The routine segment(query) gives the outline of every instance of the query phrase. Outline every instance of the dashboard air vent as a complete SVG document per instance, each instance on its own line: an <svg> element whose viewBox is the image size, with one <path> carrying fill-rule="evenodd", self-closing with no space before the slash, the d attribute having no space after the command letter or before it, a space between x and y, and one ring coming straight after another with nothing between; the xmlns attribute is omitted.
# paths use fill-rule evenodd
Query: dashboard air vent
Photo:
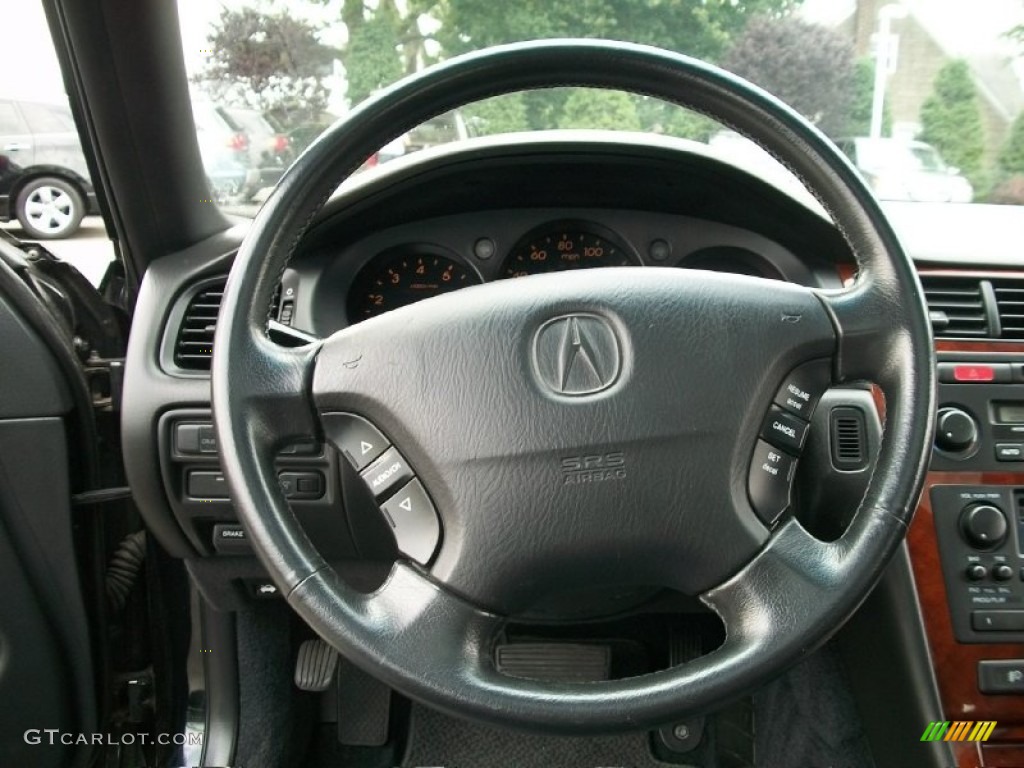
<svg viewBox="0 0 1024 768"><path fill-rule="evenodd" d="M174 363L185 370L209 371L211 366L213 338L226 280L220 280L208 284L193 295L189 301L178 330L174 351Z"/></svg>
<svg viewBox="0 0 1024 768"><path fill-rule="evenodd" d="M982 283L979 279L930 275L922 275L921 278L935 336L964 338L987 337L993 335L989 326ZM1021 316L1021 325L1024 333L1024 316Z"/></svg>
<svg viewBox="0 0 1024 768"><path fill-rule="evenodd" d="M1024 339L1024 280L1014 279L995 279L991 281L995 297L1001 328L1001 338L1010 339Z"/></svg>

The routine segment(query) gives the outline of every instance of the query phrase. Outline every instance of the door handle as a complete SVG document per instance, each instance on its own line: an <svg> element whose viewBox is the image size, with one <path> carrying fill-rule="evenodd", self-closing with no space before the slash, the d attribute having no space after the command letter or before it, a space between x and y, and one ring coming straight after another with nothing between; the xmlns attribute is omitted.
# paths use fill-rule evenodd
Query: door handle
<svg viewBox="0 0 1024 768"><path fill-rule="evenodd" d="M28 150L32 148L30 144L14 142L15 143L10 143L3 146L4 151L15 151Z"/></svg>

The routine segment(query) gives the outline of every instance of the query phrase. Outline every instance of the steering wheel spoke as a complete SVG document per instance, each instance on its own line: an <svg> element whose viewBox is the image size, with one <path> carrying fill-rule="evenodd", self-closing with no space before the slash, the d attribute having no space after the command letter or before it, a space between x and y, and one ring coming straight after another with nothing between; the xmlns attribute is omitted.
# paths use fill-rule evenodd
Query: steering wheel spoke
<svg viewBox="0 0 1024 768"><path fill-rule="evenodd" d="M271 451L295 439L308 438L318 433L310 391L310 384L320 343L315 342L299 347L282 346L261 335L254 335L245 358L246 367L252 372L244 386L238 385L233 401L246 421L250 436L256 446Z"/></svg>
<svg viewBox="0 0 1024 768"><path fill-rule="evenodd" d="M888 362L896 364L912 351L912 342L901 316L908 309L903 303L909 300L924 303L918 286L918 295L903 296L891 286L878 285L878 277L871 275L861 275L856 283L842 291L816 291L833 321L837 339L836 372L838 381L868 380L883 384L892 382L892 375L898 372Z"/></svg>

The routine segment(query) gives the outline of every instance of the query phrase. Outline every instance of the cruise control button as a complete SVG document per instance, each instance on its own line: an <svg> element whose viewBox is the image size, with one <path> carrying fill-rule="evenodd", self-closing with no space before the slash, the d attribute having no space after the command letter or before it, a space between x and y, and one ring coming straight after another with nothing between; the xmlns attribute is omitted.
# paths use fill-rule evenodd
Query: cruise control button
<svg viewBox="0 0 1024 768"><path fill-rule="evenodd" d="M435 551L440 537L440 524L435 510L420 481L414 479L380 507L392 528L399 551L421 564L427 564Z"/></svg>
<svg viewBox="0 0 1024 768"><path fill-rule="evenodd" d="M385 452L380 458L360 474L369 487L375 498L379 499L388 495L391 491L412 478L414 474L412 470L396 448L392 447Z"/></svg>
<svg viewBox="0 0 1024 768"><path fill-rule="evenodd" d="M800 452L804 444L809 423L776 406L772 406L769 411L761 430L761 438L778 447L796 454Z"/></svg>
<svg viewBox="0 0 1024 768"><path fill-rule="evenodd" d="M789 508L792 477L797 460L764 441L758 440L751 463L748 484L748 493L753 508L763 522L770 527Z"/></svg>
<svg viewBox="0 0 1024 768"><path fill-rule="evenodd" d="M357 471L361 471L382 454L389 446L388 442L376 427L364 418L349 413L329 413L321 415L321 421L326 436L345 456Z"/></svg>
<svg viewBox="0 0 1024 768"><path fill-rule="evenodd" d="M216 434L212 425L202 425L199 429L198 442L199 440L199 453L217 453L217 439Z"/></svg>
<svg viewBox="0 0 1024 768"><path fill-rule="evenodd" d="M787 377L777 393L774 401L776 405L805 420L809 421L818 401L831 382L831 364L829 360L823 359L805 364L793 370Z"/></svg>
<svg viewBox="0 0 1024 768"><path fill-rule="evenodd" d="M199 439L201 425L197 424L176 424L175 429L174 446L178 453L191 455L198 454L200 450Z"/></svg>

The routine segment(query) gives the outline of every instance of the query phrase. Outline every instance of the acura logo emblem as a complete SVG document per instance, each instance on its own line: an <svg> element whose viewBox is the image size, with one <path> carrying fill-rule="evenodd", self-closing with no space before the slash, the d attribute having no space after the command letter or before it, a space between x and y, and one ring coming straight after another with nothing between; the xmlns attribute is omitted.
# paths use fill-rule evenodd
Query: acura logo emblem
<svg viewBox="0 0 1024 768"><path fill-rule="evenodd" d="M608 388L617 380L620 370L621 358L618 340L609 321L595 314L577 313L560 316L546 322L537 331L534 344L534 361L538 378L548 388L559 395L578 396L596 393Z"/></svg>

